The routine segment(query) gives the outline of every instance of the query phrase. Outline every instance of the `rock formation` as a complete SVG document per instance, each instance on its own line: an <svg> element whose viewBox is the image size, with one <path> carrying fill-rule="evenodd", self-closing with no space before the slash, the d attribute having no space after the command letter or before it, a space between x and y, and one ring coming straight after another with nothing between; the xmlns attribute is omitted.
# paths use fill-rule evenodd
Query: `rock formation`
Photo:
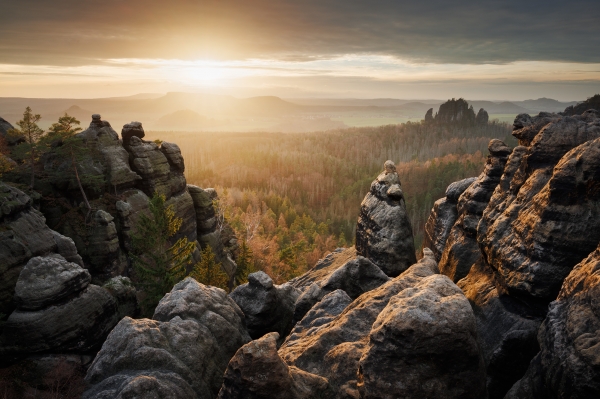
<svg viewBox="0 0 600 399"><path fill-rule="evenodd" d="M362 202L356 232L356 250L358 254L367 258L380 268L389 276L393 277L400 274L416 261L411 224L406 213L406 207L400 181L394 163L388 160L384 165L384 170L371 185L370 190Z"/></svg>
<svg viewBox="0 0 600 399"><path fill-rule="evenodd" d="M600 307L597 300L600 295L600 249L596 248L585 260L575 266L564 282L558 298L550 305L548 314L540 329L538 337L541 351L532 361L527 372L521 380L515 384L506 397L511 398L529 398L533 399L566 397L571 398L588 398L597 397L600 393L600 344Z"/></svg>
<svg viewBox="0 0 600 399"><path fill-rule="evenodd" d="M475 120L476 124L481 125L487 125L487 124L489 120L489 116L486 110L482 108L480 108L478 112Z"/></svg>
<svg viewBox="0 0 600 399"><path fill-rule="evenodd" d="M153 318L136 320L126 317L112 330L87 373L86 380L89 386L83 397L90 398L122 397L135 398L145 398L150 392L158 397L195 398L215 398L219 391L228 362L239 348L250 340L244 324L244 315L237 305L220 288L203 286L189 277L174 286L160 302L155 311Z"/></svg>
<svg viewBox="0 0 600 399"><path fill-rule="evenodd" d="M449 185L446 190L445 197L435 202L425 227L423 246L429 248L433 251L436 261L440 261L448 236L458 217L458 211L457 207L459 196L478 178L467 178Z"/></svg>
<svg viewBox="0 0 600 399"><path fill-rule="evenodd" d="M244 314L249 335L255 340L270 332L277 332L280 336L285 337L293 326L292 322L295 304L299 294L297 289L288 284L274 285L270 277L265 273L261 271L248 275L248 283L239 286L231 292L230 296L240 308Z"/></svg>
<svg viewBox="0 0 600 399"><path fill-rule="evenodd" d="M459 197L457 207L457 219L449 234L445 243L439 266L442 273L448 276L455 282L466 276L471 266L481 255L477 242L477 227L482 214L488 202L500 180L508 157L511 151L504 143L494 138L488 145L489 155L486 162L485 169L475 182L470 185ZM442 242L438 242L438 248Z"/></svg>
<svg viewBox="0 0 600 399"><path fill-rule="evenodd" d="M576 115L580 115L589 110L595 110L600 112L600 94L597 94L578 104L574 106L570 106L565 109L563 113L564 115L571 116Z"/></svg>

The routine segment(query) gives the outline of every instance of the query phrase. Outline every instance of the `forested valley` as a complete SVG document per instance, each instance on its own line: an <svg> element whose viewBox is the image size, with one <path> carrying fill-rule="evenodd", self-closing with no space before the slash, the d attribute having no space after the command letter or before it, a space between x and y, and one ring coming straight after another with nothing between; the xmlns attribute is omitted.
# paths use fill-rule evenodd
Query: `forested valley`
<svg viewBox="0 0 600 399"><path fill-rule="evenodd" d="M478 175L486 159L488 141L497 138L515 146L510 125L495 120L483 125L467 126L423 122L373 127L342 129L311 133L263 133L147 132L147 139L175 142L179 145L186 163L186 177L189 184L215 188L219 194L218 208L221 215L234 229L240 242L238 261L246 271L265 270L278 284L304 272L326 253L338 247L352 245L355 225L361 202L386 160L390 159L397 165L415 238L415 247L420 253L424 225L435 200L442 197L448 184L459 179Z"/></svg>

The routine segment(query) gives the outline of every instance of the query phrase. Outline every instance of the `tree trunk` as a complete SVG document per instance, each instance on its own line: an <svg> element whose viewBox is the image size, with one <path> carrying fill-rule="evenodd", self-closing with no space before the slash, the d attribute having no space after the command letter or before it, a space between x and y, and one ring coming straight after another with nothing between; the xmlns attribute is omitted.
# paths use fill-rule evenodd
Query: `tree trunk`
<svg viewBox="0 0 600 399"><path fill-rule="evenodd" d="M74 169L77 182L82 195L88 209L89 210L91 210L91 206L88 200L83 188L79 177L77 168L72 149L71 148L72 164Z"/></svg>

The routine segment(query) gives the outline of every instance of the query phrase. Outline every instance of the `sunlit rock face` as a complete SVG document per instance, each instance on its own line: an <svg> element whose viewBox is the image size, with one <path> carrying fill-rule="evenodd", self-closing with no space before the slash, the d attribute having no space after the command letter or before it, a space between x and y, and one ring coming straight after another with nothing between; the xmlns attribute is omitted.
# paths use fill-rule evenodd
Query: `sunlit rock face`
<svg viewBox="0 0 600 399"><path fill-rule="evenodd" d="M411 225L406 212L406 205L399 178L394 163L386 160L383 171L371 185L370 190L362 202L356 232L356 250L358 254L367 258L380 268L389 276L393 277L398 275L416 262L413 234Z"/></svg>
<svg viewBox="0 0 600 399"><path fill-rule="evenodd" d="M464 208L476 217L468 223L459 216L446 242L440 266L442 272L453 277L470 301L477 321L477 329L487 370L487 385L490 398L501 398L524 373L539 347L536 339L540 325L546 316L548 303L556 298L566 278L577 263L582 261L597 246L600 239L600 213L598 149L600 144L600 119L594 110L573 117L543 112L536 116L522 114L515 118L513 135L519 139L519 145L510 152L503 150L503 167L497 166L498 173L493 173L495 188L489 187L485 195L474 195L475 183L460 196ZM444 221L431 220L430 226L442 226ZM527 375L540 376L535 368L530 368ZM461 240L453 239L453 232L461 231ZM520 391L532 385L523 380ZM533 361L541 365L541 356L537 356Z"/></svg>

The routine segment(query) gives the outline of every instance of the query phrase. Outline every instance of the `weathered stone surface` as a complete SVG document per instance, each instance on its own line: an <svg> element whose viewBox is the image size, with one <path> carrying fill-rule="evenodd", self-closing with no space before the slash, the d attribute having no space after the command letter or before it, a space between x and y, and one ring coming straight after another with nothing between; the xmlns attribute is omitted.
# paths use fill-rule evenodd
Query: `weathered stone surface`
<svg viewBox="0 0 600 399"><path fill-rule="evenodd" d="M121 132L122 139L124 145L129 145L131 137L137 137L142 140L145 136L145 133L141 122L134 121L124 125Z"/></svg>
<svg viewBox="0 0 600 399"><path fill-rule="evenodd" d="M127 316L135 317L138 314L139 310L137 301L136 290L131 281L128 277L116 276L107 281L102 287L108 291L117 301L117 307L118 321Z"/></svg>
<svg viewBox="0 0 600 399"><path fill-rule="evenodd" d="M381 311L392 297L405 289L412 287L424 278L432 275L438 271L436 262L431 251L427 250L423 259L411 267L399 276L384 284L360 296L344 309L341 313L328 323L320 325L315 325L307 329L295 330L282 345L279 351L280 356L288 365L297 367L307 372L321 376L327 379L334 390L350 397L358 397L358 392L356 388L356 377L360 358L368 341L368 335L373 324ZM318 310L318 303L314 309Z"/></svg>
<svg viewBox="0 0 600 399"><path fill-rule="evenodd" d="M9 130L14 129L14 126L4 119L0 117L0 137L4 138L5 139L7 144L10 145L14 145L23 140L23 136L13 135L7 135Z"/></svg>
<svg viewBox="0 0 600 399"><path fill-rule="evenodd" d="M82 247L80 251L86 260L94 276L98 277L102 280L106 280L110 278L121 274L127 265L127 261L121 251L118 234L113 216L102 210L97 210L94 216L94 226Z"/></svg>
<svg viewBox="0 0 600 399"><path fill-rule="evenodd" d="M155 311L154 320L143 319L135 320L125 317L111 332L89 370L86 379L89 387L83 398L127 397L132 398L146 398L150 391L168 398L215 398L220 388L223 374L230 359L241 346L250 341L244 325L244 317L242 311L222 289L202 285L191 278L187 278L175 286L160 302Z"/></svg>
<svg viewBox="0 0 600 399"><path fill-rule="evenodd" d="M183 157L180 149L178 145L174 143L162 142L160 148L161 152L165 155L171 167L182 173L185 171L185 166Z"/></svg>
<svg viewBox="0 0 600 399"><path fill-rule="evenodd" d="M271 279L266 273L259 271L248 276L248 283L238 286L229 295L244 313L248 332L253 339L257 339L270 332L277 332L280 336L285 337L293 326L292 321L294 314L294 305L300 293L290 284L274 285Z"/></svg>
<svg viewBox="0 0 600 399"><path fill-rule="evenodd" d="M274 331L241 347L230 361L224 376L223 385L219 393L218 399L298 399L329 398L333 396L329 388L327 380L316 375L305 372L295 367L289 367L279 356L277 350L277 342L279 335Z"/></svg>
<svg viewBox="0 0 600 399"><path fill-rule="evenodd" d="M79 265L83 267L84 265L83 261L80 255L78 254L77 249L72 239L68 237L64 236L57 232L53 231L52 232L57 247L56 251L63 257L68 261Z"/></svg>
<svg viewBox="0 0 600 399"><path fill-rule="evenodd" d="M436 201L425 226L423 247L429 248L433 251L436 261L440 261L449 234L458 217L457 203L460 196L471 184L477 180L476 176L455 182L449 185L446 190L446 197Z"/></svg>
<svg viewBox="0 0 600 399"><path fill-rule="evenodd" d="M362 202L356 233L356 249L357 253L369 259L378 266L389 276L393 277L398 275L416 261L412 228L406 212L406 207L400 186L400 181L393 162L386 161L383 171L371 185L370 191ZM391 197L387 194L389 190L393 194Z"/></svg>
<svg viewBox="0 0 600 399"><path fill-rule="evenodd" d="M57 250L57 244L55 240L55 232L49 229L45 223L45 219L40 212L32 208L32 200L20 190L0 182L0 276L0 313L8 314L14 309L13 298L15 286L21 270L32 257L47 255Z"/></svg>
<svg viewBox="0 0 600 399"><path fill-rule="evenodd" d="M538 337L541 351L531 363L527 374L510 391L506 398L591 398L600 397L600 304L597 300L600 296L600 249L598 248L575 267L564 281L558 298L550 304L549 312L540 329Z"/></svg>
<svg viewBox="0 0 600 399"><path fill-rule="evenodd" d="M412 287L391 298L374 323L369 336L369 341L361 358L358 374L358 388L361 398L471 398L478 399L486 396L485 369L477 341L475 318L469 304L462 291L445 276L437 274L427 277Z"/></svg>
<svg viewBox="0 0 600 399"><path fill-rule="evenodd" d="M125 148L130 154L132 168L142 179L136 184L147 196L151 197L156 192L163 194L168 198L172 195L171 186L169 179L170 175L170 166L166 157L159 149L157 144L153 142L145 142L136 136L132 136L129 140L128 144Z"/></svg>
<svg viewBox="0 0 600 399"><path fill-rule="evenodd" d="M600 95L597 94L574 106L570 106L565 109L563 113L565 115L580 115L589 110L596 110L600 113Z"/></svg>
<svg viewBox="0 0 600 399"><path fill-rule="evenodd" d="M600 135L600 119L590 123L580 123L575 118L547 125L534 140L526 155L522 156L521 167L515 174L510 189L515 195L496 200L496 208L505 209L501 213L492 209L487 210L478 237L488 263L497 273L499 282L515 295L528 296L549 302L556 297L563 280L574 266L593 250L600 239L600 175L600 139L588 141L565 154L556 166L546 164L545 158L538 154L538 150L550 158L557 159L557 152L566 151L568 141L572 145L591 136ZM530 166L534 169L523 184L518 183L526 178L518 175L527 173ZM557 124L567 131L555 130ZM577 130L573 124L582 129Z"/></svg>
<svg viewBox="0 0 600 399"><path fill-rule="evenodd" d="M21 271L16 285L14 298L17 309L22 310L38 310L63 300L82 291L89 285L91 278L89 272L78 265L67 261L60 255L51 255L44 257L32 257Z"/></svg>
<svg viewBox="0 0 600 399"><path fill-rule="evenodd" d="M488 393L490 399L502 398L510 388L526 371L530 361L539 350L536 337L538 329L544 317L544 308L537 308L522 302L501 291L496 287L493 270L481 258L473 266L467 276L458 282L458 286L463 290L472 307L476 319L478 336L487 372L486 382Z"/></svg>
<svg viewBox="0 0 600 399"><path fill-rule="evenodd" d="M9 354L20 354L42 352L85 351L90 350L98 346L118 321L117 304L115 298L106 290L95 285L90 285L75 297L65 302L55 304L43 309L33 311L19 310L13 311L4 325L2 340L2 352Z"/></svg>
<svg viewBox="0 0 600 399"><path fill-rule="evenodd" d="M337 269L326 278L317 283L313 283L308 289L303 292L296 302L294 316L294 324L302 319L309 310L327 294L341 288L348 294L350 298L355 299L363 293L378 287L391 279L379 268L367 259L361 256L357 256L356 258L349 261Z"/></svg>
<svg viewBox="0 0 600 399"><path fill-rule="evenodd" d="M481 255L477 242L477 226L486 207L496 187L500 181L508 156L511 151L504 143L494 138L488 145L489 154L484 170L477 179L459 196L457 208L458 217L448 236L439 264L440 271L456 282L467 275L471 266Z"/></svg>
<svg viewBox="0 0 600 399"><path fill-rule="evenodd" d="M343 265L357 256L354 246L349 248L339 248L330 253L316 263L314 267L302 275L287 282L302 292L306 291L313 283L321 281L325 279Z"/></svg>

